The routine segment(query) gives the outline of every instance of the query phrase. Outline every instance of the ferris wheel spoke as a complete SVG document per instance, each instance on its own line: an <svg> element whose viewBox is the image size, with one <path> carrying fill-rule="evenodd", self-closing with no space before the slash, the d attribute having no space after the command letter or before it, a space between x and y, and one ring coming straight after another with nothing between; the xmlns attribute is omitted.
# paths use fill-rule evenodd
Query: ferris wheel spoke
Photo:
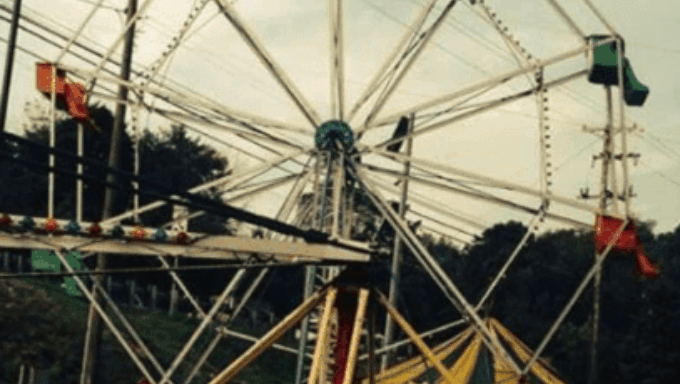
<svg viewBox="0 0 680 384"><path fill-rule="evenodd" d="M419 42L414 43L415 47L409 52L406 52L405 55L410 53L410 55L400 72L396 74L394 79L385 90L384 92L376 102L371 110L362 126L356 131L359 136L371 123L375 119L396 89L424 50L443 23L455 4L457 0L450 0L434 22L432 26L423 33Z"/></svg>
<svg viewBox="0 0 680 384"><path fill-rule="evenodd" d="M468 214L460 212L456 212L447 207L431 203L425 198L417 197L420 196L411 190L408 195L408 200L432 212L443 214L452 219L479 230L485 229L487 227L480 221L473 221ZM400 191L395 187L389 183L384 181L377 172L371 172L371 178L378 188L396 195L398 195ZM413 212L413 208L408 211ZM465 233L473 236L471 233Z"/></svg>
<svg viewBox="0 0 680 384"><path fill-rule="evenodd" d="M539 60L534 64L525 66L488 79L470 85L459 90L416 105L412 107L396 112L384 118L378 119L368 126L392 124L398 120L401 116L408 116L414 113L419 113L426 110L443 105L457 99L492 86L499 86L517 77L525 74L534 72L540 68L544 68L556 64L584 53L593 48L586 45L552 57L544 60ZM615 41L615 38L607 38L595 44L597 46Z"/></svg>
<svg viewBox="0 0 680 384"><path fill-rule="evenodd" d="M343 0L331 0L328 4L330 43L330 63L331 81L330 88L331 112L334 118L342 120L344 117L344 91L344 22L342 10Z"/></svg>
<svg viewBox="0 0 680 384"><path fill-rule="evenodd" d="M367 149L367 151L382 155L383 157L390 158L396 161L401 162L410 161L408 162L416 163L457 176L461 176L469 179L478 181L494 187L518 192L523 194L540 198L544 196L541 190L487 176L474 172L465 170L449 165L439 163L429 160L399 154L376 149ZM600 213L600 209L575 199L554 194L549 197L551 202L557 203L587 212L598 214ZM418 180L414 177L411 177L412 180ZM622 218L618 215L617 218Z"/></svg>
<svg viewBox="0 0 680 384"><path fill-rule="evenodd" d="M105 0L99 0L94 6L88 15L82 23L78 29L66 43L55 60L54 63L59 63L80 35L86 26L91 20L95 13L100 9L102 4Z"/></svg>
<svg viewBox="0 0 680 384"><path fill-rule="evenodd" d="M280 158L270 161L248 170L234 173L200 185L188 190L189 193L197 193L229 183L233 183L241 178L272 169L278 165L288 161L296 157L309 152L310 151L297 151ZM101 225L117 223L127 218L131 217L135 214L135 210L130 210L102 221ZM138 208L136 212L142 213L159 208L167 204L163 199Z"/></svg>
<svg viewBox="0 0 680 384"><path fill-rule="evenodd" d="M215 0L221 11L234 27L271 74L276 79L310 123L315 128L319 126L321 121L317 113L303 95L269 53L251 28L247 26L237 13L233 6L226 0Z"/></svg>
<svg viewBox="0 0 680 384"><path fill-rule="evenodd" d="M98 77L98 74L107 62L110 57L116 50L124 40L127 34L127 33L144 14L148 9L154 0L147 0L132 16L126 24L123 29L114 42L104 55L100 62L95 69L88 82L87 91L91 90Z"/></svg>
<svg viewBox="0 0 680 384"><path fill-rule="evenodd" d="M382 83L384 82L390 68L390 66L394 66L397 55L405 49L409 39L413 37L421 27L426 17L432 10L437 0L430 0L427 6L422 9L412 24L407 29L401 39L376 73L369 84L350 110L347 121L351 121L355 116L358 111L368 100ZM391 71L397 70L393 67Z"/></svg>
<svg viewBox="0 0 680 384"><path fill-rule="evenodd" d="M561 5L555 0L546 0L555 10L572 31L582 39L585 41L586 37L582 30L578 27L573 19L569 16Z"/></svg>
<svg viewBox="0 0 680 384"><path fill-rule="evenodd" d="M493 204L500 207L511 209L525 213L536 214L540 211L537 209L517 203L511 200L497 196L493 194L477 190L472 190L446 184L438 183L412 176L410 180L417 184L436 188L446 192L450 192L483 202ZM566 223L573 226L585 228L591 228L592 224L587 223L568 217L551 213L548 213L546 217L558 221Z"/></svg>
<svg viewBox="0 0 680 384"><path fill-rule="evenodd" d="M372 148L384 147L392 144L401 142L408 139L436 129L440 129L453 123L463 121L479 114L502 106L537 93L543 89L548 89L587 75L589 70L585 69L580 71L556 80L542 84L542 88L532 88L519 93L496 100L474 109L470 111L464 112L449 118L419 128L398 138L392 139L376 145ZM370 148L368 146L363 147Z"/></svg>
<svg viewBox="0 0 680 384"><path fill-rule="evenodd" d="M206 109L224 116L224 117L245 123L256 124L263 126L269 126L298 131L304 129L277 121L250 114L246 112L236 110L212 100L203 100L197 96L193 96L172 88L166 85L162 87L147 85L145 89L144 86L130 81L126 81L114 76L108 76L99 74L98 79L112 83L116 85L122 85L133 91L139 92L143 89L150 94L168 103L180 106L192 106ZM58 67L81 77L93 76L95 72L69 65L61 64Z"/></svg>
<svg viewBox="0 0 680 384"><path fill-rule="evenodd" d="M413 253L418 262L422 265L436 283L462 315L469 319L483 333L485 342L493 354L511 363L513 369L516 373L520 373L520 369L504 348L491 333L486 325L453 282L409 227L407 223L403 220L391 209L386 201L375 188L370 180L366 178L363 171L355 168L356 172L352 172L363 187L382 215L392 226L397 234L405 244Z"/></svg>

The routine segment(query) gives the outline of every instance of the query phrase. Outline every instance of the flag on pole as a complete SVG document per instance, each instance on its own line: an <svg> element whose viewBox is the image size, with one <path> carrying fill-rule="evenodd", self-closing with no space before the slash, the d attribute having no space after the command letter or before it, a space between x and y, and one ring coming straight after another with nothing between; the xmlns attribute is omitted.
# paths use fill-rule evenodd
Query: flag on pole
<svg viewBox="0 0 680 384"><path fill-rule="evenodd" d="M74 117L75 120L85 122L89 120L89 115L85 95L85 90L82 84L78 83L68 83L66 86L66 99L68 106L68 111L70 115Z"/></svg>
<svg viewBox="0 0 680 384"><path fill-rule="evenodd" d="M639 239L636 227L631 219L624 229L621 235L615 243L611 250L635 252L637 264L638 272L648 278L655 278L659 276L659 269L648 257L645 252L642 244ZM595 246L598 253L602 253L607 247L610 241L612 241L618 229L623 224L623 220L608 216L597 216L595 239Z"/></svg>
<svg viewBox="0 0 680 384"><path fill-rule="evenodd" d="M66 72L62 69L56 69L55 90L57 109L67 110L74 119L81 122L85 122L89 121L89 113L86 101L86 94L84 86L80 83L70 82L66 77ZM52 91L52 78L54 65L50 63L38 63L36 66L36 83L37 89L50 99Z"/></svg>

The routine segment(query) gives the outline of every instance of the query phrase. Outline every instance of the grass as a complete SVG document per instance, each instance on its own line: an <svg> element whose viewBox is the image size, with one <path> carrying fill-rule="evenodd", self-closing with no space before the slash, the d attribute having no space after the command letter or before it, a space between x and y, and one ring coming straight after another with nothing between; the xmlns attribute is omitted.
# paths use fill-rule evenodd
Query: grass
<svg viewBox="0 0 680 384"><path fill-rule="evenodd" d="M52 333L46 342L42 341L39 346L45 356L63 356L65 351L59 348L70 348L65 357L52 359L49 368L50 382L76 383L79 374L89 303L84 297L71 297L61 288L46 280L26 280L36 291L44 290L56 309L48 318ZM198 320L188 318L183 314L169 315L165 312L154 312L124 308L119 308L125 317L142 338L148 342L148 347L165 369L169 366L199 324ZM143 376L106 325L102 340L101 365L96 369L101 382L114 384L135 383ZM237 378L244 383L290 383L294 380L296 356L285 352L271 350L262 355ZM233 338L223 338L208 360L208 371L219 372L252 344ZM175 383L181 383L216 335L216 331L208 326L177 370L174 376ZM237 322L230 329L255 336L260 336L266 332L266 328L251 329ZM112 310L108 308L107 312L119 331L124 334L127 341L132 339ZM10 361L6 366L5 376L15 376L19 361ZM192 383L204 383L209 381L208 373L204 370ZM295 345L290 332L279 342L289 345ZM160 376L150 363L145 363L147 368L157 380Z"/></svg>

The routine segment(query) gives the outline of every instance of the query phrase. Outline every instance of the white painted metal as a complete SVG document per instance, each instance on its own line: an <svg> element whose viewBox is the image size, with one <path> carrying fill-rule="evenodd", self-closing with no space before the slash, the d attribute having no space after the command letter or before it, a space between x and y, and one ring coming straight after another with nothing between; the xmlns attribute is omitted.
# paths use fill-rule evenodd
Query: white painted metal
<svg viewBox="0 0 680 384"><path fill-rule="evenodd" d="M394 61L399 53L406 49L406 45L410 37L414 35L421 27L426 17L432 10L437 0L430 0L430 2L422 9L413 22L407 29L402 37L393 50L384 61L381 67L376 73L368 85L352 107L346 121L351 122L360 108L365 104L377 89L384 81L388 72L389 67L394 64ZM357 129L357 134L361 132ZM392 71L397 70L394 67Z"/></svg>
<svg viewBox="0 0 680 384"><path fill-rule="evenodd" d="M318 127L321 122L316 111L315 111L279 65L274 60L251 28L247 26L230 3L226 0L215 0L222 12L227 18L267 69L280 84L288 94L314 128Z"/></svg>
<svg viewBox="0 0 680 384"><path fill-rule="evenodd" d="M427 46L436 32L443 23L451 10L456 3L456 0L450 0L432 26L427 31L418 46L413 51L413 52L402 68L403 68L395 77L380 99L376 102L368 116L363 126L365 127L370 125L380 112L400 83L413 65ZM412 113L407 114L411 115Z"/></svg>
<svg viewBox="0 0 680 384"><path fill-rule="evenodd" d="M595 47L615 41L615 37L604 39L593 45L584 44L583 46L554 56L544 60L539 60L529 66L510 71L473 84L451 93L416 105L412 107L399 111L381 119L376 120L370 127L395 123L401 116L405 116L443 105L456 99L490 87L501 85L515 78L515 77L534 72L540 68L545 68L549 66L585 53ZM360 127L357 132L363 131Z"/></svg>
<svg viewBox="0 0 680 384"><path fill-rule="evenodd" d="M546 0L555 10L572 31L581 38L585 40L585 35L581 29L577 26L573 19L569 16L561 5L555 0Z"/></svg>
<svg viewBox="0 0 680 384"><path fill-rule="evenodd" d="M611 239L606 249L601 254L596 257L595 263L581 283L572 297L558 317L534 353L532 357L521 372L524 374L528 373L532 366L538 359L552 337L577 300L592 278L622 234L629 221L630 220L626 219Z"/></svg>

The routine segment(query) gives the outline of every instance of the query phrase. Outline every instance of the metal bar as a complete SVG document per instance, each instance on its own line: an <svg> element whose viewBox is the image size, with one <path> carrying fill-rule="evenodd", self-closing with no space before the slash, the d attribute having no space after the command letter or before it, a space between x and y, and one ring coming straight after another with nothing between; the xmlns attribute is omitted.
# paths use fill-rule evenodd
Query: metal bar
<svg viewBox="0 0 680 384"><path fill-rule="evenodd" d="M446 207L436 205L424 198L418 198L414 193L410 193L409 199L423 207L442 214L480 230L485 229L485 227L482 223L470 220L464 216L459 212L454 212L450 209ZM399 191L391 185L385 182L379 181L374 179L374 181L380 189L393 193L399 193Z"/></svg>
<svg viewBox="0 0 680 384"><path fill-rule="evenodd" d="M623 69L623 42L621 38L616 39L618 63L618 86L619 96L618 100L619 108L619 120L621 135L621 159L623 171L623 186L624 208L624 215L629 218L630 210L630 198L629 175L628 161L627 136L628 131L625 127L625 115L624 82L623 78L624 74Z"/></svg>
<svg viewBox="0 0 680 384"><path fill-rule="evenodd" d="M92 18L96 12L101 6L104 0L99 0L94 6L83 22L80 25L78 29L71 37L66 43L55 60L54 63L59 63L63 58L73 44L81 34L86 26Z"/></svg>
<svg viewBox="0 0 680 384"><path fill-rule="evenodd" d="M204 108L221 115L228 119L234 120L242 124L255 124L277 128L298 131L302 130L299 127L253 115L242 111L238 111L209 99L205 100L197 96L193 96L182 92L166 85L160 86L154 86L148 85L145 87L136 83L124 80L118 77L99 74L96 77L101 81L107 81L111 83L128 87L131 90L140 91L143 89L148 93L160 99L178 107L185 106L191 106ZM90 77L95 76L95 71L87 70L78 67L61 63L58 68L67 70L77 76L86 77ZM307 133L312 132L307 129Z"/></svg>
<svg viewBox="0 0 680 384"><path fill-rule="evenodd" d="M110 307L137 344L142 350L152 364L161 375L164 372L162 367L143 341L136 332L132 326L127 320L115 302L110 296L105 288L95 279L91 277L93 284L92 293L98 289L107 303L109 303ZM133 293L133 285L131 285L131 290Z"/></svg>
<svg viewBox="0 0 680 384"><path fill-rule="evenodd" d="M368 328L368 332L366 342L367 342L368 358L368 368L369 384L375 384L375 376L376 372L375 367L375 340L376 316L373 304L370 309Z"/></svg>
<svg viewBox="0 0 680 384"><path fill-rule="evenodd" d="M442 377L450 384L456 383L456 381L452 374L447 369L432 351L418 335L417 333L408 323L386 299L382 294L376 291L379 301L387 310L394 319L397 324L418 348L426 359L430 362Z"/></svg>
<svg viewBox="0 0 680 384"><path fill-rule="evenodd" d="M49 145L52 150L56 144L56 118L55 114L56 104L56 81L57 73L56 66L52 65L51 80L51 98L50 115L49 138ZM54 198L55 176L54 171L52 168L49 173L48 186L48 201L47 214L48 218L54 218ZM55 158L54 153L51 152L49 156L49 167L53 168L55 165Z"/></svg>
<svg viewBox="0 0 680 384"><path fill-rule="evenodd" d="M202 309L199 304L177 274L177 273L173 271L168 271L173 280L173 284L176 284L190 301L200 316L199 318L202 319L206 317L205 313ZM169 269L170 267L166 260L162 256L158 255L157 258L166 269Z"/></svg>
<svg viewBox="0 0 680 384"><path fill-rule="evenodd" d="M117 329L114 324L104 310L97 301L93 295L79 277L75 276L74 279L81 290L101 317L104 322L109 328L116 339L120 342L122 347L128 354L146 378L151 384L156 384L156 382L142 363ZM70 272L74 271L60 251L58 250L54 251L54 253L60 260L63 266Z"/></svg>
<svg viewBox="0 0 680 384"><path fill-rule="evenodd" d="M93 380L93 376L98 357L100 353L102 333L101 319L93 305L98 304L99 296L96 289L93 293L94 300L89 309L86 339L92 339L86 342L87 349L84 353L83 359L81 384L90 384ZM128 0L126 27L124 32L108 52L109 56L124 36L125 38L120 77L125 81L129 81L131 70L136 18L141 15L152 0L148 0L137 13L137 0ZM114 169L118 167L121 135L125 125L125 117L126 109L124 104L117 104L111 134L108 161L108 167ZM115 196L115 190L108 184L105 190L104 203L101 218L106 219L112 215ZM106 255L100 254L97 258L96 269L105 269L107 262ZM118 97L123 100L127 100L128 90L125 86L119 86ZM113 173L107 173L107 180L110 184L115 182L115 177ZM94 282L101 283L101 276L94 276ZM107 60L102 60L95 73L105 64ZM94 83L94 78L89 85L90 90Z"/></svg>
<svg viewBox="0 0 680 384"><path fill-rule="evenodd" d="M210 182L205 183L188 190L187 193L196 193L204 191L214 187L218 187L229 182L234 182L240 178L250 175L269 170L273 167L309 151L295 151L275 160L262 164L259 166L246 171L233 173L219 178ZM131 210L101 221L101 225L105 225L117 223L125 219L133 216L134 212L135 211ZM140 214L163 206L167 204L165 200L160 200L141 207L137 210Z"/></svg>
<svg viewBox="0 0 680 384"><path fill-rule="evenodd" d="M364 288L359 290L359 296L354 324L348 353L346 369L344 375L343 384L351 384L354 380L354 374L362 332L362 328L366 312L369 296L369 290Z"/></svg>
<svg viewBox="0 0 680 384"><path fill-rule="evenodd" d="M208 325L211 323L214 316L220 308L222 304L233 292L236 289L239 282L247 270L242 269L237 272L213 306L209 313L203 318L201 323L186 343L158 384L163 384L167 382L183 360Z"/></svg>
<svg viewBox="0 0 680 384"><path fill-rule="evenodd" d="M415 163L419 163L445 172L483 182L495 187L506 189L541 198L542 194L540 190L533 188L479 174L475 172L465 170L448 165L441 164L428 160L403 155L369 147L364 147L366 151L382 155L389 158L402 162L410 161ZM598 213L600 209L572 198L551 194L549 201L559 203L574 208L589 212ZM417 178L411 176L411 180L416 180Z"/></svg>
<svg viewBox="0 0 680 384"><path fill-rule="evenodd" d="M400 237L396 237L394 247L392 259L391 274L389 289L389 303L396 307L400 277L400 271L402 244ZM408 193L408 185L411 165L410 161L406 161L404 165L404 176L402 179L402 191L399 212L401 219L405 218ZM389 345L392 341L394 326L391 316L387 313L384 333L383 346ZM388 352L382 357L381 366L381 372L385 370L388 366L392 357ZM407 139L406 155L411 157L412 153L413 138ZM411 115L409 120L407 134L412 132L415 121L415 115Z"/></svg>
<svg viewBox="0 0 680 384"><path fill-rule="evenodd" d="M336 165L335 179L333 185L333 219L332 230L331 232L333 237L338 237L340 233L340 219L341 207L340 205L342 196L344 181L345 180L344 173L344 154L340 151L338 161Z"/></svg>
<svg viewBox="0 0 680 384"><path fill-rule="evenodd" d="M479 301L475 308L475 311L479 311L502 278L504 277L507 270L524 246L535 232L535 228L536 222L541 222L545 216L547 211L547 207L542 207L540 211L532 220L529 224L527 231L508 259L485 292L483 296Z"/></svg>
<svg viewBox="0 0 680 384"><path fill-rule="evenodd" d="M375 122L372 126L378 126L386 124L390 124L398 120L401 116L408 115L432 108L484 89L489 87L503 84L518 76L535 71L540 68L544 68L550 65L569 59L601 45L613 42L615 38L611 37L598 42L592 45L586 44L580 47L552 57L544 60L537 61L531 65L510 71L473 84L451 93L416 105L407 109L396 112L386 117Z"/></svg>
<svg viewBox="0 0 680 384"><path fill-rule="evenodd" d="M412 54L401 71L397 74L395 79L391 83L382 96L376 103L369 114L362 128L357 130L357 135L361 134L371 123L377 116L410 69L427 46L438 29L443 23L446 17L456 3L456 0L450 0L447 4L442 12L435 21L432 26L428 29L419 46L414 49Z"/></svg>
<svg viewBox="0 0 680 384"><path fill-rule="evenodd" d="M462 324L466 324L466 320L461 319L434 329L423 333L419 334L419 337L424 338L447 330ZM374 351L375 355L380 355L397 348L407 344L411 343L411 340L407 338L407 339L394 343L388 346L383 347ZM367 353L357 358L360 360L364 360L370 357Z"/></svg>
<svg viewBox="0 0 680 384"><path fill-rule="evenodd" d="M407 43L409 38L414 34L416 29L420 29L426 17L432 9L437 1L438 0L430 0L427 6L422 9L413 22L407 29L401 39L396 45L393 50L384 61L381 67L376 73L362 94L357 100L351 109L346 121L351 122L360 108L364 105L382 82L383 82L389 67L394 61L399 53Z"/></svg>
<svg viewBox="0 0 680 384"><path fill-rule="evenodd" d="M367 191L369 196L374 202L383 215L395 229L398 235L401 236L405 243L411 250L416 258L420 263L428 272L435 282L458 310L466 317L472 320L473 324L486 336L485 341L493 353L511 362L514 370L519 373L519 368L510 357L503 347L491 336L487 327L445 272L412 231L406 222L393 213L385 201L372 186L368 186L371 182L362 176L359 179Z"/></svg>
<svg viewBox="0 0 680 384"><path fill-rule="evenodd" d="M531 367L537 360L544 349L560 325L592 278L622 234L625 228L631 220L625 219L623 223L618 229L610 241L604 252L597 257L595 263L577 289L572 297L558 317L525 367L522 371L523 376L527 374Z"/></svg>
<svg viewBox="0 0 680 384"><path fill-rule="evenodd" d="M330 81L331 81L330 88L331 112L334 118L342 120L344 113L344 58L343 51L344 37L342 11L342 0L331 0L328 4L330 43Z"/></svg>
<svg viewBox="0 0 680 384"><path fill-rule="evenodd" d="M265 49L263 45L252 29L244 23L231 4L226 0L215 0L221 11L227 18L275 79L283 88L311 124L315 129L321 122L316 112L279 65L273 59L269 52Z"/></svg>
<svg viewBox="0 0 680 384"><path fill-rule="evenodd" d="M14 62L14 55L16 47L17 29L18 31L22 0L14 0L14 3L12 13L12 18L10 26L10 33L8 38L8 42L2 88L2 98L0 102L0 136L3 132L4 134L7 115L7 110L10 93L10 87L12 78L12 74ZM4 149L4 138L0 137L0 149Z"/></svg>
<svg viewBox="0 0 680 384"><path fill-rule="evenodd" d="M81 177L76 180L76 222L80 223L83 219L83 181ZM84 128L82 123L78 123L77 134L77 150L78 156L82 158L84 155ZM83 163L78 161L77 169L77 173L79 176L83 175Z"/></svg>
<svg viewBox="0 0 680 384"><path fill-rule="evenodd" d="M318 332L311 368L307 382L307 384L316 384L320 371L326 368L322 365L323 355L327 353L328 347L325 342L330 329L329 324L331 320L332 309L337 295L337 288L330 288L326 296L326 300L320 321L320 328Z"/></svg>
<svg viewBox="0 0 680 384"><path fill-rule="evenodd" d="M391 139L377 145L375 147L383 147L406 140L409 137L415 137L432 130L447 126L455 122L463 121L476 115L526 97L539 91L535 88L531 88L524 91L494 101L470 111L436 122L424 127L422 127L408 135L403 136L399 138ZM561 85L568 82L587 75L589 70L585 69L544 84L546 89Z"/></svg>
<svg viewBox="0 0 680 384"><path fill-rule="evenodd" d="M184 382L184 384L189 384L198 373L202 365L204 365L211 354L218 344L220 340L224 337L222 333L218 333L203 353L194 367Z"/></svg>
<svg viewBox="0 0 680 384"><path fill-rule="evenodd" d="M137 21L144 13L154 0L148 0L137 10L137 0L128 0L127 14L126 23L121 33L116 39L110 48L104 55L102 59L93 72L86 88L88 93L92 90L96 82L99 77L99 73L113 53L124 40L126 45L130 36L134 34L135 25ZM125 58L123 58L122 68L126 66L125 62ZM129 78L129 76L123 78L126 82ZM127 49L124 46L124 56Z"/></svg>
<svg viewBox="0 0 680 384"><path fill-rule="evenodd" d="M578 27L574 21L559 4L556 0L546 0L555 10L559 15L575 34L577 34L580 38L585 39L585 35L582 30Z"/></svg>
<svg viewBox="0 0 680 384"><path fill-rule="evenodd" d="M617 36L619 35L618 33L608 21L604 18L602 14L594 5L591 0L584 0L587 5L591 10L606 27L613 35Z"/></svg>
<svg viewBox="0 0 680 384"><path fill-rule="evenodd" d="M25 366L23 363L20 367L18 382L18 384L23 384L23 382Z"/></svg>
<svg viewBox="0 0 680 384"><path fill-rule="evenodd" d="M213 379L209 384L226 384L238 374L242 369L246 367L256 358L280 338L287 331L291 328L324 299L327 293L327 289L322 289L311 296L272 329L268 332L255 344Z"/></svg>

